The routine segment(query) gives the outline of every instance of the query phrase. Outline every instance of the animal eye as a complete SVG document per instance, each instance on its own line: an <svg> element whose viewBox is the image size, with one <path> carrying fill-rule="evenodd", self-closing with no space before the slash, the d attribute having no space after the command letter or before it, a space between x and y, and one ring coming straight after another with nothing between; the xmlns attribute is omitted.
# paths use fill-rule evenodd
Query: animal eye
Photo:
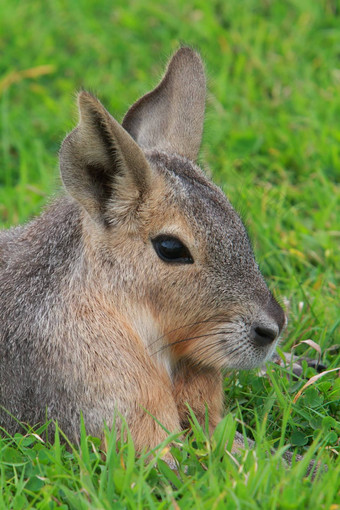
<svg viewBox="0 0 340 510"><path fill-rule="evenodd" d="M152 240L152 243L157 254L162 260L169 263L173 263L192 264L194 261L188 249L178 238L171 236L161 235Z"/></svg>

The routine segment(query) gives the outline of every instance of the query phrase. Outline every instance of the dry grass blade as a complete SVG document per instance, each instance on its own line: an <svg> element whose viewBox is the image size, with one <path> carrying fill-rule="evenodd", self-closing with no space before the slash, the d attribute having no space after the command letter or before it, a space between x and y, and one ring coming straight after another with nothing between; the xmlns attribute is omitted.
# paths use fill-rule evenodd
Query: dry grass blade
<svg viewBox="0 0 340 510"><path fill-rule="evenodd" d="M54 72L56 68L54 65L42 65L38 66L24 70L18 71L11 71L4 77L0 81L0 94L6 90L13 84L21 81L26 78L36 78L45 75L50 74Z"/></svg>
<svg viewBox="0 0 340 510"><path fill-rule="evenodd" d="M297 347L302 344L306 344L308 345L318 352L318 353L321 358L321 354L322 354L320 345L318 344L314 341L310 339L309 339L301 341L297 345L296 343L293 347L294 350Z"/></svg>
<svg viewBox="0 0 340 510"><path fill-rule="evenodd" d="M325 371L312 377L298 392L295 396L293 400L293 403L296 403L299 398L304 390L308 387L313 384L322 377L327 374L336 371L340 371L340 367L338 367L333 369L327 370Z"/></svg>

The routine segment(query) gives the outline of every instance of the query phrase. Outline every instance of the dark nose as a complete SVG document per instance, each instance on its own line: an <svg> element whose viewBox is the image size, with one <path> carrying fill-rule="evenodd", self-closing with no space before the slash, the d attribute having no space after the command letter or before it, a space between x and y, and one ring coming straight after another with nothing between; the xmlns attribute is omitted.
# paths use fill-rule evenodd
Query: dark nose
<svg viewBox="0 0 340 510"><path fill-rule="evenodd" d="M273 324L272 326L257 324L253 324L251 328L251 339L259 346L264 346L268 345L274 341L277 337L279 333L279 327Z"/></svg>

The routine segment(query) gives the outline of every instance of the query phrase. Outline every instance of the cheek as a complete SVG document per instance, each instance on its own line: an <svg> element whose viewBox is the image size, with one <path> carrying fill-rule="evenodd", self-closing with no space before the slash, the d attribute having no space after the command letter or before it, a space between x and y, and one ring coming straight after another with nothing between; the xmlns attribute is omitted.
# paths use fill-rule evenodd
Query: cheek
<svg viewBox="0 0 340 510"><path fill-rule="evenodd" d="M148 289L148 305L152 310L161 330L167 337L167 342L175 346L176 355L181 356L186 352L188 348L192 349L195 342L195 338L199 335L202 328L207 329L208 326L207 321L213 314L213 310L206 304L204 295L201 291L197 276L194 274L184 277L176 271L176 273L166 273L161 276L160 280L154 280ZM188 337L193 338L192 342L187 341Z"/></svg>
<svg viewBox="0 0 340 510"><path fill-rule="evenodd" d="M203 300L203 294L199 276L194 270L187 265L177 265L175 266L161 262L153 264L151 268L148 268L147 285L147 292L149 299L153 302L155 307L164 312L172 310L181 316L190 312L190 310L200 310Z"/></svg>

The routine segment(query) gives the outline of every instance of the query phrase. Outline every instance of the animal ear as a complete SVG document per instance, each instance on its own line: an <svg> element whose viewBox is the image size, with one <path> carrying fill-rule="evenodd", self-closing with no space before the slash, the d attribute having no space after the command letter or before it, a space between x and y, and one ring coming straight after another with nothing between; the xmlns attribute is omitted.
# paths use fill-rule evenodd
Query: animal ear
<svg viewBox="0 0 340 510"><path fill-rule="evenodd" d="M184 47L177 51L170 61L163 79L155 89L145 95L134 104L126 114L122 124L140 146L146 149L156 149L179 153L195 162L201 143L205 108L206 84L204 69L200 56L190 48Z"/></svg>
<svg viewBox="0 0 340 510"><path fill-rule="evenodd" d="M71 196L81 203L92 217L99 220L105 220L109 200L122 200L129 201L132 208L137 203L148 189L151 176L151 170L141 149L121 125L111 116L97 99L87 92L81 92L78 97L79 117L79 125L65 138L60 151L60 166L61 176L65 187Z"/></svg>

